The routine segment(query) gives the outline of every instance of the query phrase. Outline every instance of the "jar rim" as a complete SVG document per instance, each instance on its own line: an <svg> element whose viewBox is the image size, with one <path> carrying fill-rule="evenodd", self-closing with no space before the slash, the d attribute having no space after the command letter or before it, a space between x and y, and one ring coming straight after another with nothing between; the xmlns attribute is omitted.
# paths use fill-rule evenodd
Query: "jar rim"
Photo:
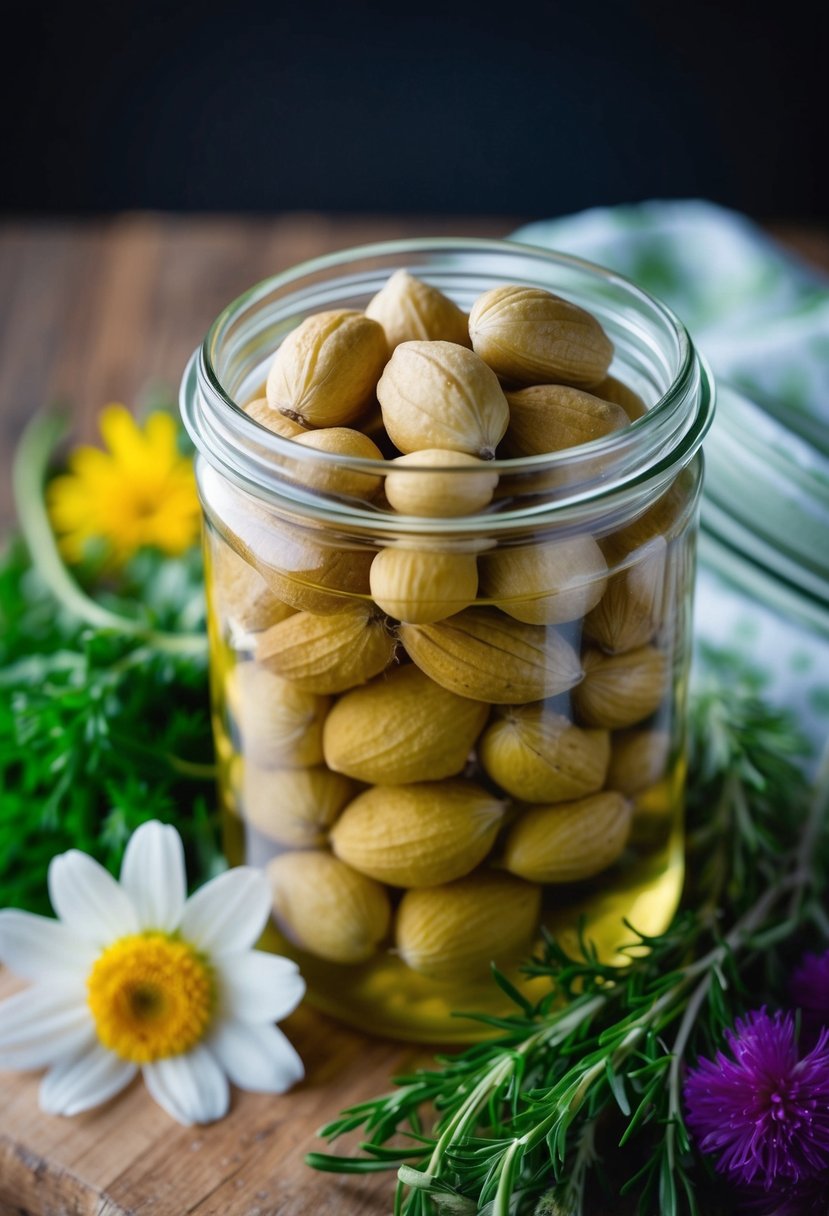
<svg viewBox="0 0 829 1216"><path fill-rule="evenodd" d="M695 455L712 420L715 394L711 373L675 312L622 275L575 256L512 241L496 239L443 237L403 239L352 247L299 263L244 290L220 312L189 362L181 386L181 409L185 424L197 448L213 466L241 488L303 516L365 530L421 531L427 523L431 532L508 531L554 509L556 518L587 513L593 504L620 490L667 483ZM567 491L536 506L443 519L383 512L365 502L306 491L295 483L273 477L281 462L310 469L336 466L351 472L377 474L378 461L319 451L273 433L248 415L226 386L217 366L222 345L241 315L252 313L277 291L311 279L330 285L347 281L329 277L331 273L364 262L426 256L513 258L549 269L556 268L624 294L627 309L656 319L673 348L672 382L645 414L620 430L576 447L539 455L489 460L484 467L500 476L519 479L564 470ZM447 464L439 471L457 477L479 474L479 467ZM394 471L407 476L435 468L414 463L394 466ZM617 476L609 476L604 461L612 462ZM396 266L388 265L382 270L383 282ZM504 281L522 282L518 276Z"/></svg>

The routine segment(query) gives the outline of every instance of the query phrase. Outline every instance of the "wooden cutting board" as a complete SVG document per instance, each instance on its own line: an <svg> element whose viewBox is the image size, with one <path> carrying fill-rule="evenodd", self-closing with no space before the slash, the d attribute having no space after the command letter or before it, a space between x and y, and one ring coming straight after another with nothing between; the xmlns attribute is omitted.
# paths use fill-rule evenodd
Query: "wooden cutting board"
<svg viewBox="0 0 829 1216"><path fill-rule="evenodd" d="M305 1153L325 1147L314 1132L344 1106L389 1090L389 1077L431 1057L428 1053L360 1035L305 1007L281 1024L305 1060L307 1079L287 1096L258 1095L234 1091L230 1114L218 1124L187 1129L174 1122L149 1098L140 1079L116 1099L94 1111L69 1119L42 1114L37 1105L39 1074L0 1074L0 1216L311 1216L386 1216L391 1213L394 1173L356 1177L317 1173L304 1164ZM22 986L7 973L0 972L0 1000Z"/></svg>

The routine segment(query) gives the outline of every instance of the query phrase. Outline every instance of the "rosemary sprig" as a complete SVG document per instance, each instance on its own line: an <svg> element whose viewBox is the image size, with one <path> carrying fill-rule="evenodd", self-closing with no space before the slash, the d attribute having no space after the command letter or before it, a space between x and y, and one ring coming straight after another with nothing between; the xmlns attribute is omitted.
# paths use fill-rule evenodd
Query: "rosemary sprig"
<svg viewBox="0 0 829 1216"><path fill-rule="evenodd" d="M327 1140L362 1130L361 1157L311 1153L307 1161L316 1169L353 1172L398 1168L395 1211L400 1216L450 1213L513 1216L531 1212L576 1216L594 1212L603 1155L614 1195L622 1191L642 1216L697 1213L699 1185L683 1117L681 1086L684 1061L716 1046L724 1026L744 1011L748 992L758 989L773 999L775 978L784 972L781 955L826 929L821 903L826 870L828 773L822 775L809 809L807 782L794 761L803 748L786 717L765 707L750 688L718 685L708 680L693 698L689 814L690 882L683 908L663 935L646 939L632 931L626 964L603 964L585 941L577 958L568 957L551 937L524 969L528 975L547 977L550 990L532 1006L495 970L494 977L517 1004L512 1018L477 1017L501 1031L498 1037L395 1081L395 1091L349 1109L319 1132ZM424 1135L423 1116L436 1111L433 1127Z"/></svg>

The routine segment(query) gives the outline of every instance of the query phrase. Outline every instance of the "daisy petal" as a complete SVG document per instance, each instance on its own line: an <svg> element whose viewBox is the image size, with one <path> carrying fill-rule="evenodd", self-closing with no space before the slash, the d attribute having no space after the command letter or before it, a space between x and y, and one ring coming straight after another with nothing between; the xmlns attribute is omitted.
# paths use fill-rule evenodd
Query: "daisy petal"
<svg viewBox="0 0 829 1216"><path fill-rule="evenodd" d="M130 897L137 911L142 929L156 929L170 933L177 927L185 904L186 888L184 853L180 835L175 829L152 820L140 826L132 835L125 851L120 877L120 884Z"/></svg>
<svg viewBox="0 0 829 1216"><path fill-rule="evenodd" d="M137 933L139 926L136 911L128 895L102 866L88 855L77 850L71 850L54 858L49 865L48 882L50 898L57 915L78 934L99 946L107 944L117 937Z"/></svg>
<svg viewBox="0 0 829 1216"><path fill-rule="evenodd" d="M68 1052L74 1051L94 1038L94 1028L82 985L72 986L57 983L50 986L40 985L11 996L0 1004L0 1067L12 1069L29 1069L46 1067Z"/></svg>
<svg viewBox="0 0 829 1216"><path fill-rule="evenodd" d="M41 1083L39 1094L40 1107L48 1114L71 1116L90 1109L107 1101L127 1086L139 1070L135 1064L121 1059L95 1042L92 1046L61 1061L53 1067Z"/></svg>
<svg viewBox="0 0 829 1216"><path fill-rule="evenodd" d="M229 1104L229 1088L227 1078L210 1052L204 1046L198 1046L186 1054L158 1060L143 1067L143 1076L149 1092L156 1102L181 1124L188 1126L198 1123L208 1123L221 1118L226 1114Z"/></svg>
<svg viewBox="0 0 829 1216"><path fill-rule="evenodd" d="M304 995L306 985L299 973L297 965L290 960L260 951L251 951L222 961L220 968L220 977L223 1008L227 1015L246 1023L267 1023L281 1020L295 1009Z"/></svg>
<svg viewBox="0 0 829 1216"><path fill-rule="evenodd" d="M61 973L86 974L94 961L97 951L90 943L80 941L68 926L59 921L15 909L0 910L0 961L22 978L33 980L50 979Z"/></svg>
<svg viewBox="0 0 829 1216"><path fill-rule="evenodd" d="M270 911L271 899L267 881L262 873L252 868L243 866L226 871L198 890L186 903L179 927L182 937L207 953L215 956L249 949L261 934Z"/></svg>
<svg viewBox="0 0 829 1216"><path fill-rule="evenodd" d="M286 1037L276 1026L245 1025L231 1021L220 1025L207 1042L207 1047L214 1055L232 1082L243 1089L258 1092L282 1093L304 1077L304 1068L298 1053Z"/></svg>

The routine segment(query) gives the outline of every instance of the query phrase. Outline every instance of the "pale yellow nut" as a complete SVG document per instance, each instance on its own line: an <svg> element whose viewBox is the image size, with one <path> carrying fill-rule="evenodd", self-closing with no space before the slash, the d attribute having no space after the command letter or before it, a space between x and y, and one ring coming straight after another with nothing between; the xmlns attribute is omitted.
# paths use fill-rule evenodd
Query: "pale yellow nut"
<svg viewBox="0 0 829 1216"><path fill-rule="evenodd" d="M476 300L470 313L469 330L474 350L505 381L521 385L562 384L590 388L606 376L613 354L612 344L596 318L576 305L540 288L517 285L505 285L486 292Z"/></svg>
<svg viewBox="0 0 829 1216"><path fill-rule="evenodd" d="M539 918L541 899L540 888L505 874L479 872L450 884L407 891L399 906L396 927L396 945L401 958L413 970L436 980L462 981L487 976L491 962L502 964L510 961L529 944Z"/></svg>
<svg viewBox="0 0 829 1216"><path fill-rule="evenodd" d="M505 803L474 783L456 780L403 785L378 785L360 794L345 809L331 831L331 843L334 854L360 872L390 885L409 888L438 885L468 875L487 855L493 846L505 809Z"/></svg>
<svg viewBox="0 0 829 1216"><path fill-rule="evenodd" d="M526 810L510 829L504 845L503 864L511 874L540 883L566 883L584 880L600 873L618 860L630 836L632 813L631 803L617 791L604 791L578 800L549 806L537 806Z"/></svg>
<svg viewBox="0 0 829 1216"><path fill-rule="evenodd" d="M510 409L510 424L502 444L502 454L511 457L521 457L568 449L602 438L629 425L629 418L621 406L602 400L596 395L569 386L544 384L505 393Z"/></svg>
<svg viewBox="0 0 829 1216"><path fill-rule="evenodd" d="M403 343L395 349L376 388L388 436L402 453L436 448L460 451L486 459L492 458L509 422L509 407L496 376L476 354L462 346L446 341Z"/></svg>
<svg viewBox="0 0 829 1216"><path fill-rule="evenodd" d="M401 625L399 633L406 650L417 666L438 683L461 696L493 704L522 704L554 696L569 690L582 678L582 668L578 657L570 645L553 630L514 621L493 609L470 609L447 620L429 625Z"/></svg>
<svg viewBox="0 0 829 1216"><path fill-rule="evenodd" d="M603 546L613 547L613 551L618 554L631 554L656 536L661 536L668 543L682 532L687 524L694 505L696 478L691 470L686 469L675 478L666 492L643 513L634 520L601 541Z"/></svg>
<svg viewBox="0 0 829 1216"><path fill-rule="evenodd" d="M331 463L319 464L305 460L297 471L298 476L306 486L324 493L363 499L371 499L381 484L382 477L348 468L346 464ZM295 438L296 443L315 450L343 457L346 461L351 458L384 462L383 454L370 438L359 431L344 427L332 427L304 432Z"/></svg>
<svg viewBox="0 0 829 1216"><path fill-rule="evenodd" d="M326 844L329 830L342 810L354 797L358 788L354 782L321 766L309 768L269 770L247 761L244 765L241 812L246 822L257 831L284 847L307 849Z"/></svg>
<svg viewBox="0 0 829 1216"><path fill-rule="evenodd" d="M390 351L403 342L414 340L443 340L469 347L468 317L455 303L436 288L401 269L393 274L383 288L372 299L366 308L366 315L383 325Z"/></svg>
<svg viewBox="0 0 829 1216"><path fill-rule="evenodd" d="M609 375L591 389L595 396L619 406L624 410L628 418L632 422L643 416L648 412L648 408L641 396L627 385L613 376Z"/></svg>
<svg viewBox="0 0 829 1216"><path fill-rule="evenodd" d="M588 725L613 730L633 725L647 718L659 707L665 694L668 671L665 654L653 647L647 646L623 654L609 655L590 649L583 656L584 678L573 692L573 703L581 721Z"/></svg>
<svg viewBox="0 0 829 1216"><path fill-rule="evenodd" d="M270 589L261 575L221 539L215 537L210 543L206 581L220 617L234 635L261 631L285 619L294 613L295 609L279 600Z"/></svg>
<svg viewBox="0 0 829 1216"><path fill-rule="evenodd" d="M670 751L670 734L664 730L630 729L613 734L610 762L607 779L609 785L626 795L632 797L655 785L665 777Z"/></svg>
<svg viewBox="0 0 829 1216"><path fill-rule="evenodd" d="M277 925L289 940L318 957L337 963L352 964L366 961L375 953L388 932L391 916L391 907L387 893L380 884L356 871L328 853L320 851L286 853L272 860L266 869L272 892L274 914Z"/></svg>
<svg viewBox="0 0 829 1216"><path fill-rule="evenodd" d="M229 709L240 733L243 754L265 768L308 767L322 763L322 726L331 703L329 699L304 691L254 663L246 661L238 664L229 674L226 681L226 695Z"/></svg>
<svg viewBox="0 0 829 1216"><path fill-rule="evenodd" d="M286 520L274 509L267 509L262 502L243 492L215 470L206 466L200 470L200 479L211 522L221 521L221 534L237 553L263 577L276 598L294 608L324 614L344 611L354 605L354 596L367 596L369 588L369 570L375 551L368 547L344 542L341 537L320 526L308 523L304 527L296 520Z"/></svg>
<svg viewBox="0 0 829 1216"><path fill-rule="evenodd" d="M398 784L439 779L456 775L465 767L472 748L486 721L489 711L488 706L449 691L433 681L416 666L411 664L393 669L384 676L339 698L328 715L323 736L323 746L326 764L332 769L369 783Z"/></svg>
<svg viewBox="0 0 829 1216"><path fill-rule="evenodd" d="M561 540L501 548L481 558L481 589L484 596L493 600L499 608L516 619L531 624L557 624L579 619L598 603L606 587L607 564L598 545L590 536L584 535Z"/></svg>
<svg viewBox="0 0 829 1216"><path fill-rule="evenodd" d="M373 551L357 548L336 548L331 545L319 545L297 537L294 544L280 548L274 564L260 565L259 569L271 589L283 600L297 609L324 615L346 612L355 604L354 596L366 596L369 592L369 574L374 555Z"/></svg>
<svg viewBox="0 0 829 1216"><path fill-rule="evenodd" d="M609 578L607 587L600 601L585 617L584 634L610 653L622 653L644 646L656 636L662 620L666 574L667 547L664 537L656 535L632 553L625 554L622 546L617 545L612 537L602 542L601 547L611 569L621 567Z"/></svg>
<svg viewBox="0 0 829 1216"><path fill-rule="evenodd" d="M305 433L303 426L270 406L266 398L258 398L248 404L245 408L245 412L261 425L286 439L293 439Z"/></svg>
<svg viewBox="0 0 829 1216"><path fill-rule="evenodd" d="M345 425L356 419L368 406L388 356L387 344L383 327L360 312L349 310L333 310L310 315L286 337L276 352L267 379L267 401L271 408L306 427L335 427Z"/></svg>
<svg viewBox="0 0 829 1216"><path fill-rule="evenodd" d="M487 775L504 790L516 798L526 802L547 803L576 799L600 790L604 786L610 755L610 738L607 731L580 729L562 715L548 711L542 703L511 708L502 708L481 737L478 747L479 759Z"/></svg>
<svg viewBox="0 0 829 1216"><path fill-rule="evenodd" d="M394 658L396 643L384 620L370 604L357 603L346 611L335 615L317 615L302 611L260 634L256 640L256 658L259 663L304 691L328 695L354 688L382 672Z"/></svg>
<svg viewBox="0 0 829 1216"><path fill-rule="evenodd" d="M486 462L466 453L445 449L424 449L398 457L391 461L385 480L385 492L389 503L397 511L406 514L430 517L453 517L476 513L489 505L498 482L498 474L488 470Z"/></svg>
<svg viewBox="0 0 829 1216"><path fill-rule="evenodd" d="M380 551L375 557L370 570L370 592L377 606L390 616L406 622L425 623L438 621L461 611L474 601L478 586L477 560L473 553L446 553L406 548L390 547Z"/></svg>
<svg viewBox="0 0 829 1216"><path fill-rule="evenodd" d="M354 605L354 596L367 596L369 589L369 572L375 550L344 544L334 536L328 537L322 529L302 528L296 524L291 525L235 491L217 502L224 527L237 550L261 575L274 595L281 601L295 609L321 614L345 612Z"/></svg>

